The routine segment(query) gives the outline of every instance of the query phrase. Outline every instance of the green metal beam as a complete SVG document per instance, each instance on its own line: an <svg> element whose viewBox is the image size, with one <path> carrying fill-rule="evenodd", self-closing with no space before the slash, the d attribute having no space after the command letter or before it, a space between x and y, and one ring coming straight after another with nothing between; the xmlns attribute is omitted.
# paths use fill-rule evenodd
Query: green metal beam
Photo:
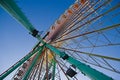
<svg viewBox="0 0 120 80"><path fill-rule="evenodd" d="M58 55L65 60L66 60L71 64L75 65L79 70L87 76L91 78L93 80L113 80L113 79L98 71L94 69L89 66L84 64L77 60L69 56L64 52L62 52L57 49L49 44L48 45L47 42L45 46L47 47L56 54ZM25 16L15 3L13 0L0 0L0 5L11 15L19 22L26 28L30 31L31 34L35 34L34 36L44 44L45 43L39 35L37 34L35 30L35 33L33 33L35 29L36 30L32 25ZM110 12L109 10L108 12Z"/></svg>
<svg viewBox="0 0 120 80"><path fill-rule="evenodd" d="M53 69L52 80L55 80L55 75L56 63L54 59L53 60Z"/></svg>
<svg viewBox="0 0 120 80"><path fill-rule="evenodd" d="M37 61L43 50L44 46L45 45L41 46L39 50L37 51L39 51L35 57L27 71L23 77L23 80L27 80L27 78L32 70Z"/></svg>
<svg viewBox="0 0 120 80"><path fill-rule="evenodd" d="M95 80L114 80L112 78L98 71L83 63L82 63L79 61L75 59L70 56L69 56L64 52L59 51L59 50L52 46L48 44L46 44L46 48L47 47L56 54L60 56L61 58L65 58L63 57L67 56L66 59L69 63L75 65L81 72L82 73L89 77L90 79Z"/></svg>
<svg viewBox="0 0 120 80"><path fill-rule="evenodd" d="M0 0L0 6L3 8L13 17L27 29L29 30L32 35L32 31L35 30L33 26L29 21L27 18L17 5L14 0Z"/></svg>
<svg viewBox="0 0 120 80"><path fill-rule="evenodd" d="M41 47L38 47L38 48L31 52L19 61L6 71L0 75L0 80L4 79L6 76L7 76L17 68L27 60L38 51Z"/></svg>
<svg viewBox="0 0 120 80"><path fill-rule="evenodd" d="M67 60L68 62L76 66L81 72L82 73L86 76L88 76L90 79L95 80L114 80L110 77L109 77L106 75L90 67L90 66L80 62L80 61L77 60L69 56L69 58Z"/></svg>

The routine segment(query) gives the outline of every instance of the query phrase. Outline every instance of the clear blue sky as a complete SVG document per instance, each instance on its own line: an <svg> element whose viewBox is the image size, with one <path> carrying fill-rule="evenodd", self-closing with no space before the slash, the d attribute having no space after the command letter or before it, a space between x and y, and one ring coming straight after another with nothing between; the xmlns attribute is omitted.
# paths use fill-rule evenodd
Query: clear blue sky
<svg viewBox="0 0 120 80"><path fill-rule="evenodd" d="M13 19L13 18L0 7L0 74L11 66L16 62L19 60L30 51L37 41L34 37L32 37L24 27ZM50 26L54 23L56 19L58 19L61 14L64 13L65 10L69 8L70 5L74 3L75 0L15 0L21 9L25 14L33 25L40 31L44 31L44 32L48 30Z"/></svg>

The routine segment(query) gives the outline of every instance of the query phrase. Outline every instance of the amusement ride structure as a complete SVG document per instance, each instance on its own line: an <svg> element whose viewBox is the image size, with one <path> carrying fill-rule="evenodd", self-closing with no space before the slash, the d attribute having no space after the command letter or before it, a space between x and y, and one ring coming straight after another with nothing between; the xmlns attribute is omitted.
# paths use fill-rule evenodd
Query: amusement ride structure
<svg viewBox="0 0 120 80"><path fill-rule="evenodd" d="M43 36L41 36L40 32L37 30L35 28L30 22L17 5L14 0L0 0L0 6L13 17L27 29L31 35L40 41L35 45L35 46L27 55L17 62L7 70L0 75L0 80L2 80L15 70L17 69L16 73L15 74L12 78L12 80L61 80L64 78L60 78L64 75L65 79L72 80L81 80L81 79L80 75L88 77L91 80L113 80L115 79L120 78L120 55L118 50L120 49L120 2L117 2L117 0L78 0L70 6L68 10L66 10L52 26L51 26L49 31ZM117 50L118 54L109 52L113 50ZM114 74L112 77L109 73L113 73ZM113 76L117 75L117 78L116 77Z"/></svg>

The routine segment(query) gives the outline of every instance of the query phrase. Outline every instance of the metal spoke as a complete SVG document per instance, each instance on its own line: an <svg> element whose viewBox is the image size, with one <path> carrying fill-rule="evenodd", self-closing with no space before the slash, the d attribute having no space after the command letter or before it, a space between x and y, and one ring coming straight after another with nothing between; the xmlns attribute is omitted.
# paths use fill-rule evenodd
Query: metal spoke
<svg viewBox="0 0 120 80"><path fill-rule="evenodd" d="M76 52L83 54L86 54L92 56L100 57L112 60L119 61L120 61L120 59L119 58L115 58L106 56L98 55L99 54L94 54L86 52L79 51L71 49L61 47L60 49L63 49Z"/></svg>
<svg viewBox="0 0 120 80"><path fill-rule="evenodd" d="M115 24L117 25L113 25L105 28L101 28L101 29L88 32L81 34L77 35L64 39L56 41L55 40L55 44L57 42L59 42L72 39L75 38L86 35L95 33L100 31L104 31L115 28L120 26L120 24Z"/></svg>

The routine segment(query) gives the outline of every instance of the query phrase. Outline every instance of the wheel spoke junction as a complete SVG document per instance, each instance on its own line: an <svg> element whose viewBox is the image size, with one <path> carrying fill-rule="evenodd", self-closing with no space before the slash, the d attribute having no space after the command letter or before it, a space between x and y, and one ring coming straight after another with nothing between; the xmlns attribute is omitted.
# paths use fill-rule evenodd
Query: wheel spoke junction
<svg viewBox="0 0 120 80"><path fill-rule="evenodd" d="M120 57L118 51L119 48L120 50L120 14L119 16L120 10L120 3L118 3L114 4L114 0L113 1L109 0L102 0L94 1L92 2L89 1L85 3L86 4L81 6L84 8L77 9L80 11L73 13L73 16L70 17L68 22L63 25L66 29L62 31L62 33L57 36L52 43L55 47L60 49L60 50L64 51L69 55L86 64L90 65L96 69L106 73L107 74L115 78L116 77L108 73L115 74L118 76L120 76L120 68L118 67L120 64ZM58 46L58 44L62 44L62 46ZM74 15L75 13L77 15Z"/></svg>
<svg viewBox="0 0 120 80"><path fill-rule="evenodd" d="M13 0L0 0L0 5L13 17L25 27L29 32L33 36L39 40L39 42L32 50L32 51L19 61L3 73L0 75L0 79L2 80L3 79L13 71L17 69L16 73L15 74L12 78L14 80L68 80L79 80L83 78L87 80L113 80L113 79L117 80L118 77L120 77L120 56L118 52L120 48L120 2L118 2L114 0L76 0L75 3L66 10L55 23L51 26L49 31L45 33L47 34L42 38L39 33L25 16L20 9Z"/></svg>

